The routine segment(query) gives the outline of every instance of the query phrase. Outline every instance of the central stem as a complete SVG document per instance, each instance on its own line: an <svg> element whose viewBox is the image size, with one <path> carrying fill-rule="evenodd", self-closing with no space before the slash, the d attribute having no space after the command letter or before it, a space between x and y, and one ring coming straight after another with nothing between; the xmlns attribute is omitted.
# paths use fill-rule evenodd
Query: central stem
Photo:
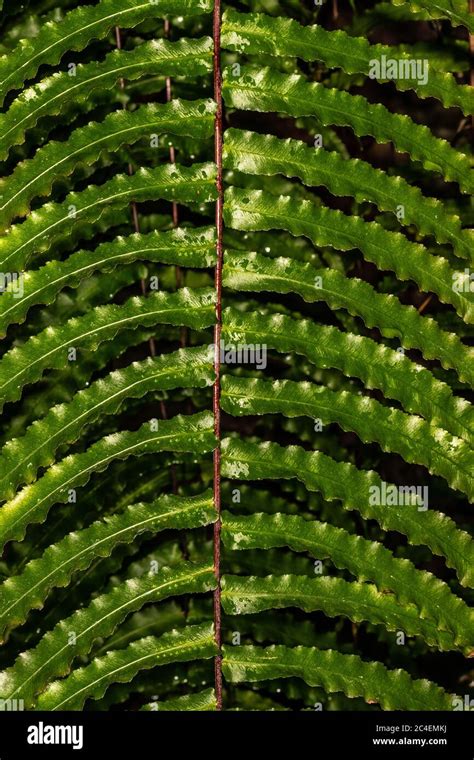
<svg viewBox="0 0 474 760"><path fill-rule="evenodd" d="M217 169L217 197L215 213L217 261L215 271L216 309L216 320L214 332L214 359L215 379L213 395L214 428L217 444L214 454L214 501L217 517L214 527L214 568L217 584L214 594L214 617L215 639L218 650L215 660L215 686L217 709L222 711L222 660L221 647L222 643L221 624L221 594L220 585L221 567L221 499L220 486L221 452L220 448L221 432L220 407L220 352L222 297L223 231L223 191L222 168L222 94L220 60L221 0L215 0L213 16L213 32L214 52L213 63L214 85L214 97L217 107L215 121L215 161Z"/></svg>

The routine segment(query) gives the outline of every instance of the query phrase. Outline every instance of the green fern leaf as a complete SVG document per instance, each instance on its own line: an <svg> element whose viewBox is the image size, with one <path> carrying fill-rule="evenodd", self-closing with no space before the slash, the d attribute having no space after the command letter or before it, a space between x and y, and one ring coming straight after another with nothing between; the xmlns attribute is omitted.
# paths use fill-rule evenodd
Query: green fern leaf
<svg viewBox="0 0 474 760"><path fill-rule="evenodd" d="M383 625L390 631L403 631L410 636L421 636L430 646L434 646L446 651L456 649L452 635L438 629L435 622L429 618L420 619L416 606L407 604L401 606L396 597L379 592L372 584L346 581L340 578L326 577L312 578L296 575L257 577L226 576L222 577L222 604L225 612L235 615L258 613L266 610L295 607L307 612L322 611L329 617L344 616L356 622L368 621L373 624ZM474 637L466 646L466 652L472 651Z"/></svg>
<svg viewBox="0 0 474 760"><path fill-rule="evenodd" d="M387 398L396 398L410 413L419 414L433 424L443 428L455 436L473 442L474 412L472 405L462 399L455 397L448 385L435 379L433 374L401 354L366 337L345 333L332 326L321 326L306 320L296 320L280 314L268 316L261 314L240 314L236 309L224 309L223 334L229 344L243 343L263 345L281 352L295 352L305 356L318 367L336 368L347 376L360 378L368 389L379 388Z"/></svg>
<svg viewBox="0 0 474 760"><path fill-rule="evenodd" d="M199 454L210 452L215 446L212 414L205 412L187 416L177 416L168 420L160 420L155 431L149 423L145 423L135 432L125 431L114 433L94 443L85 452L70 455L48 469L40 479L23 489L12 499L4 504L0 510L0 534L3 547L9 540L21 540L29 523L43 522L53 504L67 502L71 495L71 491L87 483L92 473L104 471L114 460L161 451L187 451Z"/></svg>
<svg viewBox="0 0 474 760"><path fill-rule="evenodd" d="M447 18L456 26L465 26L472 34L474 31L474 22L468 10L467 5L463 0L434 0L417 0L414 2L406 2L406 0L394 0L394 6L401 6L403 10L407 9L410 13L422 12L424 17L431 19L438 18Z"/></svg>
<svg viewBox="0 0 474 760"><path fill-rule="evenodd" d="M406 415L401 411L383 405L373 399L345 391L336 392L308 382L274 381L234 377L227 375L222 378L222 392L221 401L223 409L234 416L273 414L279 413L289 417L307 416L313 419L320 419L325 424L338 423L343 429L355 432L363 442L376 441L384 451L393 451L401 455L406 461L424 465L430 472L444 477L452 488L456 488L465 493L472 499L474 495L472 472L474 465L474 456L471 449L465 441L455 438L445 431L431 426L420 417Z"/></svg>
<svg viewBox="0 0 474 760"><path fill-rule="evenodd" d="M348 159L335 152L315 148L293 139L282 140L270 135L261 135L253 132L229 129L225 134L223 157L224 165L228 168L255 175L268 175L281 174L300 178L308 186L326 186L333 195L354 197L359 203L366 201L375 202L381 210L397 213L398 208L404 208L404 225L415 224L424 235L433 235L439 243L451 243L456 254L463 258L472 259L473 239L471 230L462 230L460 218L447 213L442 202L432 198L425 197L417 187L411 185L403 179L374 168L367 162L356 159Z"/></svg>
<svg viewBox="0 0 474 760"><path fill-rule="evenodd" d="M95 271L108 272L138 260L197 268L206 268L215 265L215 233L212 227L200 227L195 229L178 228L164 232L154 231L147 234L133 234L126 237L119 237L109 243L102 243L93 251L85 250L73 254L63 261L51 261L39 269L24 273L22 281L23 294L20 299L13 284L6 287L0 300L0 337L4 336L9 325L13 323L22 324L30 307L37 304L51 304L63 287L75 288Z"/></svg>
<svg viewBox="0 0 474 760"><path fill-rule="evenodd" d="M279 678L295 677L303 679L310 686L322 686L327 693L342 692L351 698L362 697L368 702L380 704L384 710L451 710L453 705L451 696L435 684L426 680L413 680L404 670L389 670L379 662L365 662L357 655L345 655L333 650L322 651L315 648L274 646L264 648L252 646L224 647L223 669L226 680L235 683L247 681L253 682Z"/></svg>
<svg viewBox="0 0 474 760"><path fill-rule="evenodd" d="M351 36L342 30L328 31L320 26L303 26L293 19L274 17L258 13L239 13L228 8L223 15L222 26L222 46L239 53L288 57L293 56L309 62L321 60L329 67L342 69L348 73L359 73L370 75L372 70L371 61L380 59L413 60L413 51L402 54L395 48L379 44L372 45L364 38ZM422 84L416 79L410 77L397 79L396 84L399 89L414 89L420 97L434 97L439 99L445 107L459 106L467 116L474 111L474 96L468 85L458 85L452 75L437 71L430 65L427 81Z"/></svg>
<svg viewBox="0 0 474 760"><path fill-rule="evenodd" d="M205 623L197 626L187 626L183 631L177 630L166 633L159 638L149 637L132 643L124 650L111 652L87 666L76 670L66 679L52 683L38 699L38 709L43 710L76 710L81 709L86 699L100 699L112 682L129 682L140 670L174 662L183 662L211 658L216 651L212 624Z"/></svg>
<svg viewBox="0 0 474 760"><path fill-rule="evenodd" d="M191 77L205 74L212 69L212 39L207 36L197 40L183 38L174 43L159 39L144 43L130 51L115 50L107 55L102 63L93 62L76 66L76 74L73 78L66 72L58 72L21 92L6 112L0 115L0 159L7 157L9 148L23 142L27 131L33 128L42 117L58 115L66 116L71 110L89 109L93 100L108 97L115 88L118 79L125 78L132 81L146 74L175 76L184 75Z"/></svg>
<svg viewBox="0 0 474 760"><path fill-rule="evenodd" d="M234 515L228 512L223 512L223 538L225 545L234 550L265 549L286 546L297 552L307 552L317 560L328 558L339 569L348 569L353 576L361 581L373 581L380 592L391 591L402 604L416 605L420 619L432 618L441 630L451 633L456 644L464 646L472 644L474 633L474 612L458 597L454 595L446 584L430 573L416 568L409 560L394 557L391 551L378 542L369 540L327 523L305 519L296 515L256 513L248 516Z"/></svg>
<svg viewBox="0 0 474 760"><path fill-rule="evenodd" d="M232 70L226 69L224 73L223 92L226 105L243 110L279 112L296 117L305 116L316 116L323 125L351 126L357 136L371 135L380 143L392 142L398 151L409 153L414 159L422 162L426 169L435 170L451 181L456 181L464 192L471 194L474 190L470 161L469 157L452 148L448 142L435 137L427 127L417 124L405 115L391 113L382 104L371 104L365 98L335 89L329 89L320 83L308 82L303 76L283 74L272 69L243 66L239 76L232 76Z"/></svg>
<svg viewBox="0 0 474 760"><path fill-rule="evenodd" d="M214 689L210 688L197 693L193 693L165 700L152 702L145 705L140 709L143 711L212 711L216 710L216 697Z"/></svg>
<svg viewBox="0 0 474 760"><path fill-rule="evenodd" d="M195 291L183 287L174 293L161 291L153 293L146 297L132 297L125 304L96 307L88 314L70 320L58 328L50 327L25 342L22 346L16 347L7 352L0 361L0 390L3 404L18 399L23 386L40 379L46 369L67 367L69 363L68 348L93 350L102 343L115 337L120 331L146 325L151 326L160 323L183 325L195 328L209 327L214 321L213 307L215 298L214 291L207 287Z"/></svg>
<svg viewBox="0 0 474 760"><path fill-rule="evenodd" d="M104 209L114 207L125 208L132 200L136 201L161 198L181 202L189 201L202 202L213 200L216 196L214 164L206 163L186 167L169 164L153 169L140 168L133 176L119 175L100 186L91 186L79 193L71 192L62 203L47 203L39 210L34 212L21 224L13 225L5 236L0 239L0 263L5 271L17 271L23 269L32 255L50 248L54 241L65 237L74 240L76 226L80 228L80 222L96 223Z"/></svg>
<svg viewBox="0 0 474 760"><path fill-rule="evenodd" d="M329 13L281 0L250 0L220 13L209 0L86 0L25 0L19 9L10 0L1 20L0 67L0 341L0 635L2 643L0 700L23 699L27 710L223 710L358 709L444 710L460 708L446 668L435 666L451 651L462 683L474 652L474 543L466 525L473 488L474 407L468 394L474 380L473 214L469 196L474 190L469 124L474 94L468 85L470 16L465 0L423 0L348 4ZM426 670L427 656L440 684L413 679ZM404 649L396 633L411 637ZM435 23L436 40L424 34Z"/></svg>
<svg viewBox="0 0 474 760"><path fill-rule="evenodd" d="M108 636L132 612L151 602L156 602L178 594L206 592L215 586L213 567L207 564L182 563L173 569L165 568L137 579L131 579L116 587L110 592L95 598L88 607L78 610L46 634L35 648L23 653L12 667L0 674L0 692L11 697L20 696L28 706L32 704L36 693L40 691L55 677L64 675L69 671L71 663L76 656L88 654L95 639ZM123 654L127 649L114 652Z"/></svg>
<svg viewBox="0 0 474 760"><path fill-rule="evenodd" d="M308 452L298 446L282 447L275 443L267 442L262 444L227 438L222 441L222 475L228 478L246 480L279 479L285 480L295 478L301 481L309 491L320 491L327 501L340 500L344 509L355 509L366 519L375 519L383 529L396 531L406 535L413 544L429 547L433 553L444 556L449 567L454 568L461 583L467 586L474 586L474 543L468 534L458 529L454 521L444 514L434 511L431 507L422 512L415 504L404 503L384 505L374 498L377 493L381 494L383 489L382 481L374 471L361 471L348 462L338 462L321 452Z"/></svg>
<svg viewBox="0 0 474 760"><path fill-rule="evenodd" d="M119 544L131 542L144 533L157 533L166 529L189 529L212 523L216 515L211 492L207 491L199 496L192 497L164 496L150 503L130 505L121 513L105 517L103 521L97 521L87 528L69 534L59 542L48 547L41 557L28 563L20 574L9 578L0 586L0 636L5 631L24 622L30 609L40 609L52 588L67 586L73 574L90 566L97 557L108 557Z"/></svg>
<svg viewBox="0 0 474 760"><path fill-rule="evenodd" d="M98 4L91 6L82 6L68 13L61 22L46 22L33 40L25 39L11 53L0 58L0 105L10 90L19 88L28 79L33 78L43 64L53 65L58 63L65 52L83 50L91 40L104 38L114 26L121 26L132 28L147 18L172 14L192 15L211 12L213 6L206 0L162 0L158 3L143 2L143 0L102 0Z"/></svg>
<svg viewBox="0 0 474 760"><path fill-rule="evenodd" d="M149 138L151 134L169 132L176 135L186 135L201 139L211 136L213 130L215 105L213 100L184 101L175 99L169 103L145 105L133 112L123 110L110 114L102 123L91 123L74 131L66 141L60 142L53 141L37 151L33 158L20 163L11 175L0 181L0 227L6 228L14 217L25 215L29 210L31 200L36 197L50 194L53 183L59 178L68 176L78 164L90 164L97 161L103 151L113 152L125 143L130 144L143 137Z"/></svg>
<svg viewBox="0 0 474 760"><path fill-rule="evenodd" d="M444 368L454 368L463 382L474 384L473 349L463 344L457 335L443 331L434 319L420 315L414 307L402 305L396 296L378 293L369 283L354 277L349 278L335 269L313 267L312 265L282 257L272 258L252 252L232 251L226 250L223 271L223 281L226 286L238 291L285 293L298 293L306 302L325 301L333 309L345 308L351 315L361 317L368 328L377 327L386 338L397 338L405 349L418 348L426 359L438 359Z"/></svg>
<svg viewBox="0 0 474 760"><path fill-rule="evenodd" d="M77 440L84 428L104 416L117 413L125 399L140 398L151 391L166 390L178 387L205 387L212 384L214 375L210 353L207 347L181 349L176 352L134 363L124 369L113 372L80 391L67 403L55 406L41 420L33 422L22 437L10 439L0 452L0 499L11 498L19 484L32 481L40 467L48 466L54 461L55 453L60 446Z"/></svg>
<svg viewBox="0 0 474 760"><path fill-rule="evenodd" d="M328 246L344 251L360 249L365 258L376 264L379 269L395 271L401 280L414 280L423 291L436 293L444 303L452 304L460 316L469 323L474 323L474 293L453 287L459 274L442 256L432 256L424 246L408 241L403 234L386 230L377 222L366 222L360 217L346 215L342 212L289 196L276 197L258 190L248 190L229 188L225 194L224 214L226 223L235 229L254 230L285 229L293 235L303 235L311 240L316 246Z"/></svg>

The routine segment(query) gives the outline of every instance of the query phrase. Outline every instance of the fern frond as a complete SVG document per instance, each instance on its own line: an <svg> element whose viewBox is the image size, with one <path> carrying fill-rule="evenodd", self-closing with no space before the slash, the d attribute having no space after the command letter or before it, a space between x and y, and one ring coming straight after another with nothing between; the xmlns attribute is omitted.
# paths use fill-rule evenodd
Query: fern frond
<svg viewBox="0 0 474 760"><path fill-rule="evenodd" d="M161 337L172 328L159 326L154 328L131 330L120 333L113 339L101 345L92 352L87 353L81 362L70 362L68 367L57 372L54 371L44 377L45 386L41 388L34 386L22 402L17 416L4 426L2 433L2 446L6 444L10 438L15 438L22 435L25 431L26 427L45 415L56 405L71 401L75 393L89 383L93 374L106 368L110 361L123 356L126 351L135 348L152 337ZM175 337L178 338L178 328L175 328Z"/></svg>
<svg viewBox="0 0 474 760"><path fill-rule="evenodd" d="M207 268L215 265L215 233L212 227L199 227L197 228L177 228L167 231L153 231L146 234L134 233L125 237L120 236L111 242L103 243L93 251L87 250L76 252L63 261L50 261L40 269L24 272L22 281L23 293L20 299L13 285L7 285L0 299L0 337L4 336L9 325L13 323L22 324L29 309L34 305L52 303L60 291L65 287L74 288L95 272L109 272L117 267L141 260L184 267Z"/></svg>
<svg viewBox="0 0 474 760"><path fill-rule="evenodd" d="M375 59L380 61L383 55L388 59L405 60L413 60L413 52L402 53L396 48L379 44L371 44L364 38L351 36L342 30L328 31L319 25L303 26L295 20L278 16L274 17L259 13L239 13L228 8L223 15L222 26L222 46L239 53L287 57L292 56L310 62L321 60L329 67L341 69L348 73L360 73L369 76L372 70L371 61ZM445 107L458 106L467 116L474 111L474 95L468 85L458 85L453 76L436 70L430 65L428 80L422 84L410 77L397 79L396 85L400 90L414 89L419 97L434 97L440 100Z"/></svg>
<svg viewBox="0 0 474 760"><path fill-rule="evenodd" d="M300 141L289 138L284 140L272 136L234 129L228 129L225 134L223 154L224 166L254 175L269 175L280 174L297 177L309 186L325 186L333 195L354 197L358 203L369 201L376 203L379 209L395 213L402 207L404 211L403 225L415 224L424 235L433 235L439 243L451 243L454 251L460 257L471 260L474 239L470 230L463 230L460 218L446 212L444 204L437 199L424 196L418 187L411 185L399 176L392 176L359 159L348 159L336 152L313 148Z"/></svg>
<svg viewBox="0 0 474 760"><path fill-rule="evenodd" d="M253 682L271 679L293 677L301 678L310 686L322 686L327 693L342 692L351 698L362 697L368 702L380 704L384 710L452 710L452 696L431 681L412 679L404 670L388 670L379 661L366 662L356 655L346 655L333 650L322 651L315 648L274 646L265 648L253 646L224 647L223 669L226 680L235 683L247 681Z"/></svg>
<svg viewBox="0 0 474 760"><path fill-rule="evenodd" d="M334 327L315 324L307 320L297 320L284 315L241 314L235 309L229 308L224 311L223 334L229 343L260 344L281 352L295 352L305 356L316 366L326 368L336 368L349 377L358 377L368 389L379 388L386 397L398 400L408 412L421 415L432 424L443 428L455 436L472 442L474 426L474 409L466 400L454 396L448 385L436 379L430 371L415 363L402 354L363 336L342 332Z"/></svg>
<svg viewBox="0 0 474 760"><path fill-rule="evenodd" d="M41 608L51 589L68 585L73 574L89 567L96 558L109 556L118 545L131 542L144 533L156 534L166 529L188 529L210 524L214 521L216 516L211 490L195 497L162 496L151 503L135 504L128 507L121 513L105 516L103 520L94 522L90 527L69 534L59 542L48 547L41 557L28 563L20 574L9 578L0 586L0 634L24 622L30 610Z"/></svg>
<svg viewBox="0 0 474 760"><path fill-rule="evenodd" d="M40 467L51 465L59 447L77 440L86 426L105 416L117 413L124 401L130 398L141 398L151 391L168 390L179 387L205 387L212 384L214 376L211 357L207 346L195 348L181 349L175 352L133 363L124 369L115 371L75 394L71 401L55 406L40 420L34 422L21 437L10 439L0 452L0 499L11 498L19 484L32 481Z"/></svg>
<svg viewBox="0 0 474 760"><path fill-rule="evenodd" d="M155 602L177 595L188 593L202 593L215 587L215 578L212 566L205 564L182 563L174 568L164 568L136 579L131 579L117 586L110 592L95 598L88 607L78 610L58 624L41 639L38 645L20 656L12 667L0 673L0 694L23 698L28 706L33 703L35 694L42 690L53 678L64 675L69 671L71 663L76 656L87 654L96 638L108 636L132 612L151 602ZM118 650L113 654L125 653L128 649Z"/></svg>
<svg viewBox="0 0 474 760"><path fill-rule="evenodd" d="M253 66L242 66L239 76L233 76L231 69L224 70L223 93L226 104L235 108L260 112L277 112L296 117L307 116L316 116L323 125L350 126L358 137L371 135L380 143L392 142L398 151L410 154L412 158L421 162L426 169L435 170L447 179L457 182L464 192L473 193L474 187L469 157L455 150L448 142L438 138L425 126L416 124L408 116L389 112L382 104L371 104L363 97L335 89L329 89L320 83L310 82L298 74L287 75L268 68L257 68Z"/></svg>
<svg viewBox="0 0 474 760"><path fill-rule="evenodd" d="M345 430L355 432L363 442L377 442L384 451L392 451L401 455L406 461L424 465L432 473L444 477L452 488L456 488L465 493L472 499L474 495L472 472L474 461L472 450L464 440L456 438L440 428L434 428L420 417L407 415L400 411L383 405L371 398L346 391L332 391L325 387L306 382L283 381L242 378L227 375L222 378L222 391L221 402L224 410L235 416L273 414L279 413L289 417L307 416L313 419L321 419L323 424L337 423Z"/></svg>
<svg viewBox="0 0 474 760"><path fill-rule="evenodd" d="M72 132L69 138L63 142L53 141L37 151L33 158L24 161L17 166L12 174L0 180L0 227L6 228L11 220L28 212L33 198L50 194L54 182L69 175L80 164L89 165L97 161L103 151L113 152L125 143L130 144L141 138L155 133L193 136L198 139L204 139L212 135L214 121L215 103L211 100L184 101L177 99L165 104L148 104L132 112L122 110L111 114L101 123L91 123Z"/></svg>
<svg viewBox="0 0 474 760"><path fill-rule="evenodd" d="M2 404L19 399L24 385L37 381L46 369L67 367L69 363L68 348L93 350L102 343L115 337L120 331L134 329L140 326L152 326L158 323L184 325L194 328L210 327L214 320L213 308L215 297L214 291L210 288L195 290L182 288L174 293L162 291L153 293L145 297L139 296L130 298L122 305L112 305L97 307L84 316L75 317L59 327L50 327L28 340L22 345L9 350L0 361L0 389Z"/></svg>
<svg viewBox="0 0 474 760"><path fill-rule="evenodd" d="M454 521L445 515L430 508L422 511L414 504L377 504L373 494L383 492L382 479L373 471L364 471L347 462L338 462L321 452L308 452L297 446L282 447L272 442L259 443L227 438L222 441L222 474L226 477L244 480L281 479L285 480L294 478L303 483L308 490L321 492L327 501L340 500L344 509L356 510L366 519L375 519L383 529L396 531L407 536L412 544L429 547L434 554L444 556L449 567L454 568L461 583L467 586L474 585L474 543L467 533L458 529Z"/></svg>
<svg viewBox="0 0 474 760"><path fill-rule="evenodd" d="M171 14L194 15L211 12L213 5L206 0L162 0L158 3L152 3L141 0L101 0L98 4L91 6L82 6L71 11L59 22L45 22L36 38L22 40L11 53L0 58L0 105L10 90L19 89L26 80L33 78L43 64L56 65L66 51L79 51L85 48L91 40L104 38L114 26L132 28L147 18Z"/></svg>
<svg viewBox="0 0 474 760"><path fill-rule="evenodd" d="M440 255L434 256L422 245L408 241L403 234L386 230L378 223L364 221L361 217L349 216L338 210L316 205L310 201L286 195L277 197L259 190L246 190L232 187L225 191L224 221L232 228L243 230L255 230L284 229L296 236L303 235L309 239L317 246L328 246L343 251L360 250L366 259L376 264L379 269L394 271L401 280L414 280L423 291L436 293L443 303L451 304L464 320L472 324L474 320L474 293L453 287L460 272L451 268L448 261Z"/></svg>
<svg viewBox="0 0 474 760"><path fill-rule="evenodd" d="M51 467L34 483L24 488L12 499L0 507L0 533L2 547L9 541L22 539L29 524L43 522L52 506L57 503L65 503L70 499L72 491L88 482L92 473L104 471L112 461L152 452L167 451L185 451L201 454L212 451L215 445L212 413L203 412L186 416L176 416L168 420L160 420L157 426L145 423L135 432L124 431L111 434L91 445L85 452L70 455Z"/></svg>
<svg viewBox="0 0 474 760"><path fill-rule="evenodd" d="M175 662L185 662L191 660L210 659L216 652L212 624L205 623L200 625L188 626L183 630L175 630L164 634L159 638L149 637L132 643L124 650L115 651L93 661L90 665L76 670L66 679L54 682L38 698L38 710L76 710L81 709L86 699L100 699L112 682L128 682L141 670Z"/></svg>
<svg viewBox="0 0 474 760"><path fill-rule="evenodd" d="M242 615L261 612L266 610L295 607L307 612L322 611L329 617L344 616L355 622L367 622L384 626L390 631L403 631L410 636L420 636L430 645L446 651L457 649L452 634L438 630L436 623L430 618L420 618L417 609L414 605L406 604L402 606L394 596L380 592L372 584L346 581L340 578L328 577L312 578L296 575L282 575L262 577L246 577L225 575L222 579L222 604L225 612L235 615ZM465 645L467 652L472 651L474 637Z"/></svg>
<svg viewBox="0 0 474 760"><path fill-rule="evenodd" d="M19 9L10 0L0 20L0 589L0 702L20 699L29 710L158 711L356 709L446 710L459 708L449 668L435 669L449 651L460 684L468 679L467 657L474 656L474 541L468 530L468 498L473 498L474 407L468 394L474 380L473 214L468 195L474 192L469 117L474 109L474 93L468 85L470 20L465 0L431 0L355 3L331 14L290 0L248 0L220 11L208 0L68 0L25 0ZM415 680L428 666L440 682ZM435 22L436 41L422 33Z"/></svg>
<svg viewBox="0 0 474 760"><path fill-rule="evenodd" d="M110 96L118 79L122 77L132 81L146 74L175 76L184 75L191 77L205 74L212 69L212 39L207 36L197 40L184 38L174 42L159 39L146 42L129 51L113 50L101 63L95 62L77 65L75 77L70 77L68 72L57 72L38 83L21 92L6 111L0 115L0 158L5 159L11 146L23 143L26 132L34 127L42 117L61 114L64 118L72 110L78 111L90 109L93 100Z"/></svg>
<svg viewBox="0 0 474 760"><path fill-rule="evenodd" d="M167 164L154 169L141 168L132 176L121 174L101 185L92 185L81 192L71 192L62 203L47 203L37 211L32 212L22 224L13 225L5 236L0 239L0 265L7 271L18 271L24 268L32 255L49 249L53 243L62 237L74 241L80 233L80 224L97 222L104 210L113 207L125 208L132 200L139 201L159 198L181 202L189 201L200 202L210 201L216 198L215 179L215 166L211 162L187 167L171 164Z"/></svg>
<svg viewBox="0 0 474 760"><path fill-rule="evenodd" d="M202 691L164 700L148 703L139 709L142 711L214 711L217 709L216 704L216 696L213 687Z"/></svg>
<svg viewBox="0 0 474 760"><path fill-rule="evenodd" d="M406 2L406 0L396 0L395 6L401 6L402 11L406 9L409 13L414 13L421 12L423 16L430 19L443 18L447 18L456 26L465 26L472 34L474 31L474 22L472 16L463 0L430 0L415 0L415 2Z"/></svg>
<svg viewBox="0 0 474 760"><path fill-rule="evenodd" d="M405 349L418 348L426 359L438 359L443 367L455 369L462 381L474 384L474 350L463 343L456 334L443 331L434 319L420 315L415 307L402 305L398 298L390 294L378 293L369 283L354 277L349 278L336 269L317 268L310 264L282 257L272 258L257 253L226 250L223 271L223 281L225 285L237 291L285 293L298 293L306 302L325 301L333 309L345 308L351 316L360 316L368 328L378 328L385 338L397 338Z"/></svg>
<svg viewBox="0 0 474 760"><path fill-rule="evenodd" d="M474 612L458 597L453 594L448 585L429 572L417 569L409 560L395 557L383 544L349 533L342 528L314 520L308 520L296 515L257 513L245 516L224 512L222 537L226 546L232 550L266 549L287 546L297 552L307 552L317 560L328 558L339 569L348 569L353 576L361 581L373 581L380 592L391 591L402 604L408 603L416 606L418 615L421 619L432 618L441 630L449 632L457 645L472 646L474 635Z"/></svg>

